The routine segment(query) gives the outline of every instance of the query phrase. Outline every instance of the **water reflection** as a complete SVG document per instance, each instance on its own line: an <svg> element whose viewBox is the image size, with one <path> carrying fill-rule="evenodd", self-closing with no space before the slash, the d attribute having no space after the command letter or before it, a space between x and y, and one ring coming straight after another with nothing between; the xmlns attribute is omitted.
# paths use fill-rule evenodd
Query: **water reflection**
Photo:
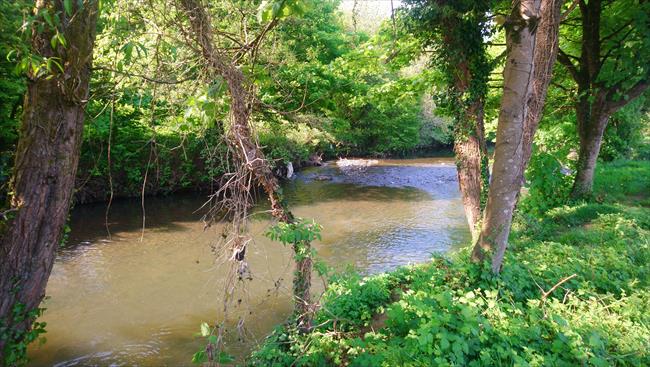
<svg viewBox="0 0 650 367"><path fill-rule="evenodd" d="M204 232L198 209L206 198L200 195L178 195L167 198L146 199L146 230L141 242L142 213L139 200L122 200L114 203L109 221L111 233L109 238L104 225L104 205L87 205L76 208L72 215L71 247L60 252L47 289L49 299L45 302L48 343L30 350L33 366L118 365L187 365L192 353L201 348L201 341L193 337L201 322L223 318L221 292L227 270L225 265L215 262L210 245L214 244L220 229L217 225ZM333 165L304 171L294 180L285 184L285 192L296 215L317 220L324 227L322 240L315 244L319 255L330 265L340 269L352 264L365 274L388 270L407 263L426 261L431 253L446 251L453 245L468 240L468 234L458 193L455 169L451 160L383 161L372 167L341 169ZM289 251L280 244L271 242L262 235L268 225L268 219L262 216L250 224L255 240L247 255L254 278L239 295L242 300L240 307L229 309L229 320L244 320L245 343L237 340L242 336L235 332L229 333L228 350L243 356L290 313L291 264Z"/></svg>

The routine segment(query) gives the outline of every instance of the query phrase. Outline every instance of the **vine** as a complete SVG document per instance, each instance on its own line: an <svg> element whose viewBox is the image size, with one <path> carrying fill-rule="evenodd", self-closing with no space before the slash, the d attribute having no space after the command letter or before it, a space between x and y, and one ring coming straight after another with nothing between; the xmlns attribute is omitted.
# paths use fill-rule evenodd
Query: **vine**
<svg viewBox="0 0 650 367"><path fill-rule="evenodd" d="M27 346L33 342L46 332L45 328L46 322L33 321L41 317L46 308L27 309L27 306L21 302L16 302L13 306L9 319L0 319L0 344L5 346L0 352L0 365L5 366L15 366L27 364ZM21 328L11 327L14 325L21 325L24 324L31 324L30 328ZM15 285L12 291L14 295L20 290L19 286ZM45 338L39 339L44 342Z"/></svg>

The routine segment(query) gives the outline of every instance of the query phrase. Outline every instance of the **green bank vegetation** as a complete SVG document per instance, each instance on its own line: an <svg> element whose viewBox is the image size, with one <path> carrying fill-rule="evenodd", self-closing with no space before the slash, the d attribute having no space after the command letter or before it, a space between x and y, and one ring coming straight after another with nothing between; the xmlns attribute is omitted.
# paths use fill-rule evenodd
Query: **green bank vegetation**
<svg viewBox="0 0 650 367"><path fill-rule="evenodd" d="M595 184L596 201L571 203L546 210L541 215L534 211L519 211L502 271L498 277L470 260L468 250L463 250L447 257L437 256L429 263L405 267L392 272L363 278L355 275L346 275L333 279L321 302L321 307L315 318L315 330L304 336L288 326L277 328L263 347L254 354L249 364L256 366L454 366L565 366L582 365L605 366L642 366L650 363L650 294L649 290L650 270L650 161L617 161L600 167Z"/></svg>

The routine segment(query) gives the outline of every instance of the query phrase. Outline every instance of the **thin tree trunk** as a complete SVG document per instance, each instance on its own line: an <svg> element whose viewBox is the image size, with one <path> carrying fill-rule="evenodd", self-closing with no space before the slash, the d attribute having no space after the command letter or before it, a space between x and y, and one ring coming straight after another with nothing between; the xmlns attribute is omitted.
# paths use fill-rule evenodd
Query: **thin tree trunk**
<svg viewBox="0 0 650 367"><path fill-rule="evenodd" d="M251 172L257 183L263 187L271 203L271 214L280 221L287 223L294 223L293 214L283 206L279 193L280 186L261 150L255 142L249 123L253 98L245 86L245 77L239 68L228 60L226 56L213 46L211 20L204 7L196 0L180 0L181 5L188 16L192 30L207 63L212 72L222 76L227 84L231 102L231 124L228 138L241 162L245 162L246 166ZM311 276L313 264L310 256L296 256L296 271L293 284L294 300L294 309L297 325L301 331L307 331L311 329L311 299L310 294ZM299 244L294 244L293 248L296 255L312 252L310 242L304 241Z"/></svg>
<svg viewBox="0 0 650 367"><path fill-rule="evenodd" d="M9 340L0 339L0 365L4 359L4 354L11 345L24 342L24 333L29 330L34 320L26 316L41 303L66 221L73 191L83 130L84 108L88 98L90 71L98 14L98 1L88 0L80 8L77 2L73 2L73 14L66 14L62 1L38 1L36 10L52 9L59 14L61 21L59 28L67 42L67 48L60 45L53 50L50 41L54 33L46 25L43 31L32 30L32 52L45 57L58 57L64 70L63 74L55 68L46 75L29 75L13 177L13 195L11 199L11 209L15 211L15 216L0 242L0 331L8 333ZM25 310L16 315L14 309L20 305Z"/></svg>
<svg viewBox="0 0 650 367"><path fill-rule="evenodd" d="M506 23L508 54L504 71L504 88L499 117L492 177L480 237L472 251L472 260L482 261L487 253L492 253L492 269L496 274L500 271L506 249L515 206L523 183L525 169L529 160L533 137L540 119L557 52L560 11L562 0L513 0L513 9Z"/></svg>
<svg viewBox="0 0 650 367"><path fill-rule="evenodd" d="M585 121L578 121L580 146L577 166L577 170L571 194L572 198L580 198L588 196L592 191L594 174L602 141L603 135L609 119L608 115L599 114L595 116L591 115L589 120Z"/></svg>

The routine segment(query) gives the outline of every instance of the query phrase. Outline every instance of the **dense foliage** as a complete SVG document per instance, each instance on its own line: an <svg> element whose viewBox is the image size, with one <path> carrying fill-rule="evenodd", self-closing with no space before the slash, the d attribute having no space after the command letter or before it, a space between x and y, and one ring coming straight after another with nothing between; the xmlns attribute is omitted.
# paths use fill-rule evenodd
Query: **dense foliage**
<svg viewBox="0 0 650 367"><path fill-rule="evenodd" d="M449 121L436 116L429 92L434 72L415 60L415 42L405 32L398 35L388 23L372 35L346 28L336 0L307 2L300 16L288 17L273 30L256 59L247 61L247 76L258 86L260 99L254 118L260 141L268 157L279 167L289 162L300 164L314 154L329 157L344 155L400 155L446 147L450 142ZM105 200L112 196L135 196L141 194L161 194L187 189L207 189L228 163L220 143L223 124L229 110L222 83L218 82L206 89L193 82L199 72L189 50L179 39L149 32L146 25L157 21L162 27L170 22L164 9L141 7L135 1L111 1L111 11L102 12L101 33L97 37L92 85L93 94L87 109L87 119L78 178L76 199L81 202ZM0 111L2 118L3 167L1 180L6 182L16 138L16 127L24 82L12 63L3 58L0 67L3 76L0 88ZM25 3L3 4L3 29L14 29L14 33L3 33L0 44L3 54L21 55L16 49L25 47L25 33L19 30ZM226 11L234 7L247 17L243 21L251 28L257 27L259 3L225 2L213 5L224 14L224 29L235 27L241 20Z"/></svg>
<svg viewBox="0 0 650 367"><path fill-rule="evenodd" d="M422 7L417 1L408 3L412 13L402 13L396 24L386 21L371 34L351 29L338 9L339 1L308 2L300 15L287 18L274 29L247 74L259 88L260 102L254 117L261 145L277 167L308 160L314 154L330 157L349 155L402 155L449 147L453 139L450 121L442 116L458 119L456 108L486 95L486 77L494 66L487 59L502 60L501 34L490 36L486 18L481 15L487 5L470 1L454 5L453 12L466 12L456 30L461 44L468 44L464 52L473 57L472 67L481 71L466 94L458 96L449 88L454 77L452 60L463 58L460 50L444 48L445 39L428 24L416 22L457 19L447 9ZM193 83L197 70L187 47L177 39L163 37L147 31L147 22L169 22L162 9L141 7L135 1L111 1L112 10L103 12L96 48L92 86L93 94L88 107L86 128L78 178L76 199L80 202L105 200L110 197L168 193L180 190L205 189L224 171L227 161L220 143L223 121L229 109L225 97L213 102L207 98L224 93L219 82L207 89ZM28 10L26 2L2 3L1 27L12 31L1 34L0 45L4 57L0 59L0 115L2 148L0 182L6 192L25 82L14 64L27 47L25 30L21 28L23 14ZM566 71L559 70L556 77L542 128L549 131L537 151L541 154L550 154L565 166L573 168L566 156L570 149L577 149L577 138L573 126L575 119L570 103L572 84ZM648 102L639 99L615 115L605 135L602 158L608 160L640 155ZM214 5L225 10L234 5L248 17L245 21L252 28L258 21L258 3L225 2ZM499 95L498 88L492 88L485 103L486 126L491 140ZM471 43L481 38L492 37L494 45L484 50L485 45ZM483 34L471 37L472 23L484 24ZM430 48L426 58L422 57L423 45ZM458 103L451 103L457 97L463 100ZM430 28L428 33L414 32Z"/></svg>
<svg viewBox="0 0 650 367"><path fill-rule="evenodd" d="M648 351L650 302L648 262L650 258L650 213L646 188L650 185L650 163L618 161L601 167L597 180L596 192L602 203L579 203L559 207L540 215L524 212L520 213L504 270L497 278L470 261L465 250L447 258L435 257L431 263L402 268L390 273L365 278L346 276L335 280L326 292L318 315L319 327L308 335L299 335L286 326L276 329L262 349L255 353L249 364L283 366L395 366L467 365L472 366L510 365L544 366L579 365L607 366L612 365L642 366L650 363Z"/></svg>
<svg viewBox="0 0 650 367"><path fill-rule="evenodd" d="M9 174L12 163L12 157L14 152L23 95L25 91L24 78L15 72L16 66L10 55L17 50L25 47L20 37L19 31L22 21L21 13L25 5L23 1L14 2L0 2L0 29L4 30L0 34L0 161L0 202L5 201L6 184L9 178Z"/></svg>

